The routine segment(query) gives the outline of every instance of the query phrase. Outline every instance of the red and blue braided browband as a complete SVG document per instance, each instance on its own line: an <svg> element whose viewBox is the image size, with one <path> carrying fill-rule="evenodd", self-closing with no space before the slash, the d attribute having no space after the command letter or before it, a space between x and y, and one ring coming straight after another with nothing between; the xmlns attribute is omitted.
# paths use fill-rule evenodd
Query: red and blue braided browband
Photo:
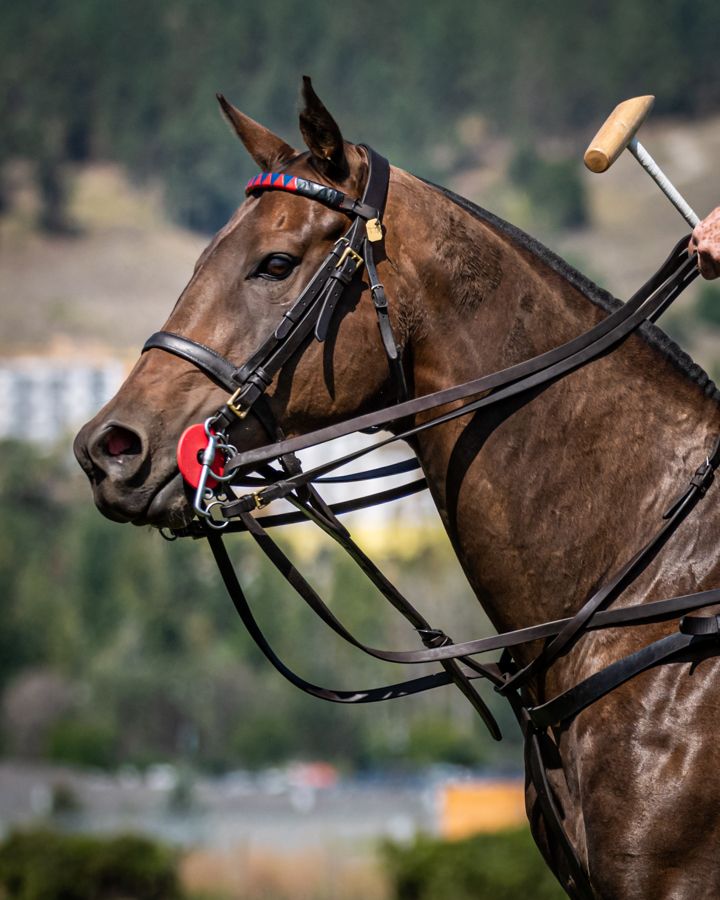
<svg viewBox="0 0 720 900"><path fill-rule="evenodd" d="M341 192L330 187L298 177L279 173L261 172L248 181L245 190L246 194L261 190L282 190L308 197L322 202L330 206L339 208L345 199L345 195Z"/></svg>
<svg viewBox="0 0 720 900"><path fill-rule="evenodd" d="M245 190L246 195L259 191L270 190L279 190L297 194L321 202L330 207L346 212L352 213L366 219L375 218L379 215L378 211L334 188L296 176L287 175L282 173L260 172L248 181Z"/></svg>

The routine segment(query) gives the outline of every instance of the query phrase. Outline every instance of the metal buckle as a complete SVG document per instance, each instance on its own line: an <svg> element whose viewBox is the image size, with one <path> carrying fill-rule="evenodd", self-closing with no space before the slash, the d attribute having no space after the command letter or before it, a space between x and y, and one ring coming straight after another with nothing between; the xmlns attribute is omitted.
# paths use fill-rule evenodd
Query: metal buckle
<svg viewBox="0 0 720 900"><path fill-rule="evenodd" d="M239 399L244 386L238 388L226 402L227 407L241 420L247 416L249 409L244 409L236 405L236 403Z"/></svg>
<svg viewBox="0 0 720 900"><path fill-rule="evenodd" d="M256 510L260 510L264 508L268 504L262 496L261 492L253 492L251 495L255 505L254 508Z"/></svg>
<svg viewBox="0 0 720 900"><path fill-rule="evenodd" d="M364 259L353 249L348 245L344 250L340 257L339 261L336 265L336 269L340 269L348 258L349 256L355 264L354 273L364 264Z"/></svg>

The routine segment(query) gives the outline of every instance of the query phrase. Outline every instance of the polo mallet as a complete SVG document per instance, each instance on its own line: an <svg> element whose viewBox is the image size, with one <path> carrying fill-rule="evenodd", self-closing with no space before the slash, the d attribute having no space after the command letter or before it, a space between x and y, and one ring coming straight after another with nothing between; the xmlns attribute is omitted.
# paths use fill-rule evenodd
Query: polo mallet
<svg viewBox="0 0 720 900"><path fill-rule="evenodd" d="M617 106L594 137L584 155L584 163L589 170L596 173L606 172L626 147L693 229L700 219L635 136L637 132L652 108L655 98L651 94L626 100Z"/></svg>

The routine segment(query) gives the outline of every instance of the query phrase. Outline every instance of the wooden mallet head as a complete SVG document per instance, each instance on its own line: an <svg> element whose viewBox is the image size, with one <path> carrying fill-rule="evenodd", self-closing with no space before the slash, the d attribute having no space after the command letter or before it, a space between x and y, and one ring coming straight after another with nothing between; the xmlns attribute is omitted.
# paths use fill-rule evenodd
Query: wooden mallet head
<svg viewBox="0 0 720 900"><path fill-rule="evenodd" d="M655 98L652 94L626 100L617 106L594 137L584 155L584 163L589 170L596 173L605 172L617 159L633 138L652 108Z"/></svg>

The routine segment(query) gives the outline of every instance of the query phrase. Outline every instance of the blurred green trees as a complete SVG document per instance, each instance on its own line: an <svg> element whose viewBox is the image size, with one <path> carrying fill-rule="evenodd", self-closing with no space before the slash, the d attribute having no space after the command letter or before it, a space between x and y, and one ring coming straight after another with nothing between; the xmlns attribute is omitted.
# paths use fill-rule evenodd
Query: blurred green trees
<svg viewBox="0 0 720 900"><path fill-rule="evenodd" d="M296 142L295 101L301 74L308 72L349 139L368 141L402 166L438 177L459 158L458 124L468 115L482 116L491 127L529 140L594 127L620 99L653 90L658 96L657 112L698 116L720 108L720 63L715 36L720 28L720 6L711 0L686 4L676 0L558 0L551 9L525 0L515 2L448 0L443 4L421 5L404 0L382 5L372 0L342 8L317 0L299 9L287 0L235 3L225 0L164 0L103 5L90 0L29 0L0 7L0 114L3 124L0 164L15 156L34 160L44 200L43 222L48 228L64 229L63 174L66 164L85 159L112 159L124 163L136 179L158 178L165 186L168 205L178 220L206 232L219 226L240 198L243 182L253 167L224 129L212 96L219 89L254 117Z"/></svg>
<svg viewBox="0 0 720 900"><path fill-rule="evenodd" d="M385 847L385 861L396 900L517 900L521 897L536 900L560 900L566 895L546 866L527 828L480 835L458 841L444 841L421 836L408 845L388 843Z"/></svg>
<svg viewBox="0 0 720 900"><path fill-rule="evenodd" d="M695 312L697 317L704 326L710 326L714 328L720 328L720 286L713 282L708 283L703 283L698 293L695 306Z"/></svg>
<svg viewBox="0 0 720 900"><path fill-rule="evenodd" d="M177 868L177 853L147 838L130 835L108 838L61 834L46 829L11 833L0 845L0 886L8 900L50 900L56 898L79 900L131 897L135 900L180 900L182 894Z"/></svg>
<svg viewBox="0 0 720 900"><path fill-rule="evenodd" d="M510 162L508 173L509 177L514 184L526 193L531 207L535 212L535 218L555 228L576 228L588 224L588 212L582 183L578 167L573 161L564 159L548 160L539 155L532 145L521 143Z"/></svg>

